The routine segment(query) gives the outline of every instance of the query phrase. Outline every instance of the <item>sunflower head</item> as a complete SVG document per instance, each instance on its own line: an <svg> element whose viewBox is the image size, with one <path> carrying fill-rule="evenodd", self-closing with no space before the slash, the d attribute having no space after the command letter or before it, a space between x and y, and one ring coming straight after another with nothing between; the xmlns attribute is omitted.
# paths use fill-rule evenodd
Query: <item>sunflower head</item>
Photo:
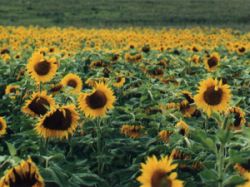
<svg viewBox="0 0 250 187"><path fill-rule="evenodd" d="M177 164L173 164L172 161L173 161L172 157L167 156L163 157L159 160L154 156L150 157L148 157L146 163L142 163L141 166L141 170L142 174L136 179L141 183L141 187L147 186L150 187L166 187L164 186L171 187L183 187L183 181L177 179L177 173L172 171L177 168Z"/></svg>
<svg viewBox="0 0 250 187"><path fill-rule="evenodd" d="M48 82L55 76L58 66L56 60L55 62L55 58L47 59L44 56L44 55L38 52L35 52L30 59L26 67L28 72L34 80L38 83L43 82L41 83Z"/></svg>
<svg viewBox="0 0 250 187"><path fill-rule="evenodd" d="M177 128L179 133L184 136L188 135L189 131L189 127L185 122L181 120L182 121L180 121L176 124L176 128Z"/></svg>
<svg viewBox="0 0 250 187"><path fill-rule="evenodd" d="M53 109L42 117L39 122L36 126L36 132L40 135L45 138L68 138L69 135L73 134L77 127L77 123L79 118L79 116L75 109L75 105L69 105L67 106L57 107Z"/></svg>
<svg viewBox="0 0 250 187"><path fill-rule="evenodd" d="M211 78L206 79L208 80L204 80L200 82L200 84L198 92L194 97L195 102L198 108L200 108L210 116L212 112L222 112L227 110L231 97L231 92L228 84L222 84L222 81L215 80Z"/></svg>
<svg viewBox="0 0 250 187"><path fill-rule="evenodd" d="M35 164L34 164L30 158L29 159L25 161L20 161L22 162L18 165L8 170L5 175L1 178L0 182L0 186L6 187L15 186L25 186L40 187L44 187L45 185L42 177L39 172L39 170Z"/></svg>
<svg viewBox="0 0 250 187"><path fill-rule="evenodd" d="M51 96L47 95L46 91L42 91L42 92L33 93L31 99L26 101L26 102L25 106L22 107L22 111L26 114L30 115L34 117L36 116L40 116L44 115L48 112L50 108L54 108L55 106L55 102L53 98Z"/></svg>
<svg viewBox="0 0 250 187"><path fill-rule="evenodd" d="M190 104L193 103L194 103L194 101L192 93L186 90L184 90L181 92L182 94L185 98Z"/></svg>
<svg viewBox="0 0 250 187"><path fill-rule="evenodd" d="M187 101L189 100L184 100L180 102L179 108L184 117L192 117L193 115L196 111L196 106L192 105Z"/></svg>
<svg viewBox="0 0 250 187"><path fill-rule="evenodd" d="M231 124L231 128L236 130L241 128L246 122L245 115L244 111L241 108L237 107L230 107L228 111L229 115L232 115L233 117L233 123Z"/></svg>
<svg viewBox="0 0 250 187"><path fill-rule="evenodd" d="M11 98L13 99L18 95L20 94L20 90L19 92L20 86L18 85L7 85L5 89L5 94L11 94L12 95Z"/></svg>
<svg viewBox="0 0 250 187"><path fill-rule="evenodd" d="M124 135L129 137L132 138L138 138L142 136L142 130L144 127L140 125L129 125L125 124L124 126L123 124L120 130L121 134L125 134Z"/></svg>
<svg viewBox="0 0 250 187"><path fill-rule="evenodd" d="M114 87L119 88L123 86L126 80L125 77L120 77L120 76L116 78L114 83L113 84Z"/></svg>
<svg viewBox="0 0 250 187"><path fill-rule="evenodd" d="M5 119L2 117L0 117L0 136L1 136L5 134L6 134L7 125Z"/></svg>
<svg viewBox="0 0 250 187"><path fill-rule="evenodd" d="M169 140L169 138L173 132L171 131L165 130L161 130L158 134L159 137L162 142L167 143Z"/></svg>
<svg viewBox="0 0 250 187"><path fill-rule="evenodd" d="M113 92L106 84L102 83L96 83L91 93L83 93L79 95L78 101L80 108L84 114L88 117L93 117L93 118L97 117L101 117L105 115L107 111L113 108L113 105L115 101L115 97L113 94Z"/></svg>
<svg viewBox="0 0 250 187"><path fill-rule="evenodd" d="M206 69L210 72L215 71L219 64L220 60L220 55L217 53L215 52L213 53L207 57L206 57L205 61L205 65Z"/></svg>
<svg viewBox="0 0 250 187"><path fill-rule="evenodd" d="M82 89L83 84L81 79L78 75L71 73L69 74L67 74L61 81L61 85L63 85L65 87L69 87L71 88L70 92L73 93L80 93Z"/></svg>

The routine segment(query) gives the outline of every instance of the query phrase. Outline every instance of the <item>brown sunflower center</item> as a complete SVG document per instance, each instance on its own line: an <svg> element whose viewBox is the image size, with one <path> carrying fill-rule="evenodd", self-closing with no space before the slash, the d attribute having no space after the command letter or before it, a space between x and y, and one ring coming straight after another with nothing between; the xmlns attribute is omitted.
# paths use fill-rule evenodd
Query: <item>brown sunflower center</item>
<svg viewBox="0 0 250 187"><path fill-rule="evenodd" d="M238 49L240 51L238 52L244 53L246 49L243 47L242 47Z"/></svg>
<svg viewBox="0 0 250 187"><path fill-rule="evenodd" d="M35 172L31 173L30 171L23 173L23 172L19 174L19 172L18 172L14 169L13 168L13 173L14 175L13 180L11 177L9 181L9 186L12 187L31 187L33 186L38 182L36 178L36 174Z"/></svg>
<svg viewBox="0 0 250 187"><path fill-rule="evenodd" d="M35 114L39 115L43 115L47 113L48 109L46 107L50 106L49 102L44 98L40 97L36 97L36 98L32 100L32 102L28 105L30 106L28 106L30 110L34 112Z"/></svg>
<svg viewBox="0 0 250 187"><path fill-rule="evenodd" d="M179 134L182 134L180 135L185 136L186 132L184 128L182 128L179 130Z"/></svg>
<svg viewBox="0 0 250 187"><path fill-rule="evenodd" d="M51 66L50 67L50 63L45 60L46 61L42 61L36 64L34 68L35 71L38 75L43 76L48 74L50 70Z"/></svg>
<svg viewBox="0 0 250 187"><path fill-rule="evenodd" d="M68 86L74 88L78 87L77 86L77 82L73 79L70 79L67 83Z"/></svg>
<svg viewBox="0 0 250 187"><path fill-rule="evenodd" d="M10 93L15 93L16 92L16 88L12 87L11 89L10 87Z"/></svg>
<svg viewBox="0 0 250 187"><path fill-rule="evenodd" d="M123 79L121 77L117 77L116 80L117 84L118 83Z"/></svg>
<svg viewBox="0 0 250 187"><path fill-rule="evenodd" d="M54 113L49 116L46 117L43 123L43 126L46 128L53 130L59 130L63 131L69 129L71 125L72 121L72 115L70 111L71 110L65 109L60 109L62 110L57 109Z"/></svg>
<svg viewBox="0 0 250 187"><path fill-rule="evenodd" d="M50 91L51 92L57 92L61 90L63 86L60 84L59 85L55 85L57 86L51 88Z"/></svg>
<svg viewBox="0 0 250 187"><path fill-rule="evenodd" d="M241 118L239 113L235 113L234 116L234 126L236 127L240 127L242 118Z"/></svg>
<svg viewBox="0 0 250 187"><path fill-rule="evenodd" d="M105 94L101 91L97 90L96 92L91 95L86 97L86 101L89 107L93 109L97 109L101 108L105 106L107 102L107 98Z"/></svg>
<svg viewBox="0 0 250 187"><path fill-rule="evenodd" d="M216 57L212 57L208 59L208 64L210 68L211 68L217 65L218 63L218 59Z"/></svg>
<svg viewBox="0 0 250 187"><path fill-rule="evenodd" d="M206 91L204 93L204 99L207 104L212 105L217 105L221 102L223 94L222 90L220 88L217 90L215 90L215 86L210 86L212 87L208 87Z"/></svg>
<svg viewBox="0 0 250 187"><path fill-rule="evenodd" d="M161 170L156 170L153 174L151 178L151 186L154 187L172 187L172 183L171 180L167 179L166 176L166 172Z"/></svg>

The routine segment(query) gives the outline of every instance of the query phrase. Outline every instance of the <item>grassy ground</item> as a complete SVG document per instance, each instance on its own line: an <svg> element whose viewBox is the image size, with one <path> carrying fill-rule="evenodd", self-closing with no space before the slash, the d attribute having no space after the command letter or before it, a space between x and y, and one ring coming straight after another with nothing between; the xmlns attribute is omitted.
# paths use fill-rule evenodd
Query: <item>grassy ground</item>
<svg viewBox="0 0 250 187"><path fill-rule="evenodd" d="M250 5L249 0L132 0L62 0L0 0L0 25L31 25L52 26L56 25L61 26L68 26L68 25L84 27L103 27L126 26L178 26L201 25L214 25L227 26L250 27Z"/></svg>

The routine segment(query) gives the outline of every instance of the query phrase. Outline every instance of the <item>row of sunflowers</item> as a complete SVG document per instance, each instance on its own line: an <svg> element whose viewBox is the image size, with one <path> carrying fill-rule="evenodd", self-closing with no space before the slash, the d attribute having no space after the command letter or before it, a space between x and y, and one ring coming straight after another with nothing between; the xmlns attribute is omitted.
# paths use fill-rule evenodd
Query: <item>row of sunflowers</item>
<svg viewBox="0 0 250 187"><path fill-rule="evenodd" d="M0 183L0 187L25 186L41 187L45 186L52 187L77 186L86 187L98 186L109 187L183 187L215 186L222 187L232 186L245 187L250 186L250 114L250 42L250 33L227 29L208 28L166 29L135 28L109 29L55 28L23 27L8 27L0 26L0 33Z"/></svg>

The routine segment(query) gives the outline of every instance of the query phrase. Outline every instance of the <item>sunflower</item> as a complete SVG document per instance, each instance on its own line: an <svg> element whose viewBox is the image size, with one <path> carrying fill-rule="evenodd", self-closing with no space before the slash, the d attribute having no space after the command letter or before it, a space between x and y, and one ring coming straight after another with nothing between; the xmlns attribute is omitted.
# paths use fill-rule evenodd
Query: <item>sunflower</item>
<svg viewBox="0 0 250 187"><path fill-rule="evenodd" d="M250 185L250 172L247 172L244 174L244 179L245 177L246 181L244 184L236 186L239 187L249 187Z"/></svg>
<svg viewBox="0 0 250 187"><path fill-rule="evenodd" d="M141 166L141 170L142 174L136 179L141 183L141 187L166 187L164 186L171 187L182 187L183 185L183 181L177 179L177 173L172 171L177 168L178 164L172 164L173 159L171 156L167 156L163 157L159 160L154 156L150 157L148 157L146 163L142 163Z"/></svg>
<svg viewBox="0 0 250 187"><path fill-rule="evenodd" d="M33 116L38 116L45 115L49 110L49 108L51 108L55 107L55 102L53 98L51 96L47 95L46 91L42 91L42 92L33 93L31 99L26 101L25 106L22 107L22 111L26 114Z"/></svg>
<svg viewBox="0 0 250 187"><path fill-rule="evenodd" d="M129 137L132 138L137 138L141 137L142 133L143 132L141 132L144 127L140 125L129 125L125 124L127 125L122 125L121 129L120 130L121 134L125 134L124 135Z"/></svg>
<svg viewBox="0 0 250 187"><path fill-rule="evenodd" d="M0 186L3 187L23 186L42 187L46 186L45 185L42 177L40 174L39 170L33 161L29 158L28 160L24 161L24 160L18 165L8 170L6 174L1 178L0 182Z"/></svg>
<svg viewBox="0 0 250 187"><path fill-rule="evenodd" d="M21 87L18 85L7 85L5 89L5 94L12 94L11 98L13 98L14 100L15 96L16 96L20 94L19 88Z"/></svg>
<svg viewBox="0 0 250 187"><path fill-rule="evenodd" d="M73 93L77 93L81 92L83 84L81 79L78 75L72 73L68 74L61 80L61 86L62 84L65 88L66 86L71 88L71 91L69 92Z"/></svg>
<svg viewBox="0 0 250 187"><path fill-rule="evenodd" d="M91 93L83 93L79 95L78 101L80 108L85 114L88 117L94 117L92 118L104 116L108 110L112 109L115 101L115 96L113 95L113 91L105 84L100 82L98 83L96 83L94 88Z"/></svg>
<svg viewBox="0 0 250 187"><path fill-rule="evenodd" d="M193 55L191 59L191 63L192 62L195 64L199 64L200 60L200 57L197 55Z"/></svg>
<svg viewBox="0 0 250 187"><path fill-rule="evenodd" d="M215 52L213 53L207 57L205 59L205 65L206 69L210 72L215 71L219 64L220 60L220 55L217 53Z"/></svg>
<svg viewBox="0 0 250 187"><path fill-rule="evenodd" d="M95 87L98 82L102 82L106 84L107 84L107 83L109 79L107 78L102 77L100 78L89 78L85 81L86 85L93 87Z"/></svg>
<svg viewBox="0 0 250 187"><path fill-rule="evenodd" d="M123 86L126 80L125 77L117 77L115 80L115 82L113 84L114 87L119 88Z"/></svg>
<svg viewBox="0 0 250 187"><path fill-rule="evenodd" d="M39 53L40 52L35 52L30 59L26 67L28 72L34 80L38 83L43 82L43 83L48 82L55 76L58 66L55 58L52 58L48 60L44 58L43 54Z"/></svg>
<svg viewBox="0 0 250 187"><path fill-rule="evenodd" d="M4 135L6 132L7 125L5 119L2 117L0 117L0 136Z"/></svg>
<svg viewBox="0 0 250 187"><path fill-rule="evenodd" d="M169 140L170 135L171 137L172 131L165 130L161 130L158 134L159 137L162 142L167 143Z"/></svg>
<svg viewBox="0 0 250 187"><path fill-rule="evenodd" d="M231 107L230 109L229 107L228 113L232 115L233 115L234 119L233 120L233 124L231 124L231 127L236 130L241 128L246 122L245 115L244 111L241 108L237 107Z"/></svg>
<svg viewBox="0 0 250 187"><path fill-rule="evenodd" d="M193 103L194 103L194 101L192 93L186 90L184 90L181 92L182 94L185 98L190 104Z"/></svg>
<svg viewBox="0 0 250 187"><path fill-rule="evenodd" d="M188 101L189 100L184 100L180 102L179 108L184 117L190 118L191 117L195 114L196 110L196 106L195 105L191 105Z"/></svg>
<svg viewBox="0 0 250 187"><path fill-rule="evenodd" d="M176 128L180 129L179 130L179 133L184 136L188 135L189 131L189 127L185 122L181 120L182 121L180 121L176 124Z"/></svg>
<svg viewBox="0 0 250 187"><path fill-rule="evenodd" d="M225 84L222 84L222 81L215 80L211 78L206 79L208 80L204 80L200 82L200 84L198 92L194 97L195 102L198 108L200 108L210 116L212 112L216 111L218 112L222 112L227 110L231 97L231 91L229 85Z"/></svg>
<svg viewBox="0 0 250 187"><path fill-rule="evenodd" d="M36 125L35 129L39 135L43 136L45 138L55 137L56 138L65 138L67 139L69 135L73 134L77 127L77 122L79 118L79 115L75 109L75 105L66 105L68 106L57 107L53 109L41 118L38 124Z"/></svg>
<svg viewBox="0 0 250 187"><path fill-rule="evenodd" d="M59 84L52 86L49 91L51 94L52 92L52 96L53 95L62 90L63 86L62 84Z"/></svg>

